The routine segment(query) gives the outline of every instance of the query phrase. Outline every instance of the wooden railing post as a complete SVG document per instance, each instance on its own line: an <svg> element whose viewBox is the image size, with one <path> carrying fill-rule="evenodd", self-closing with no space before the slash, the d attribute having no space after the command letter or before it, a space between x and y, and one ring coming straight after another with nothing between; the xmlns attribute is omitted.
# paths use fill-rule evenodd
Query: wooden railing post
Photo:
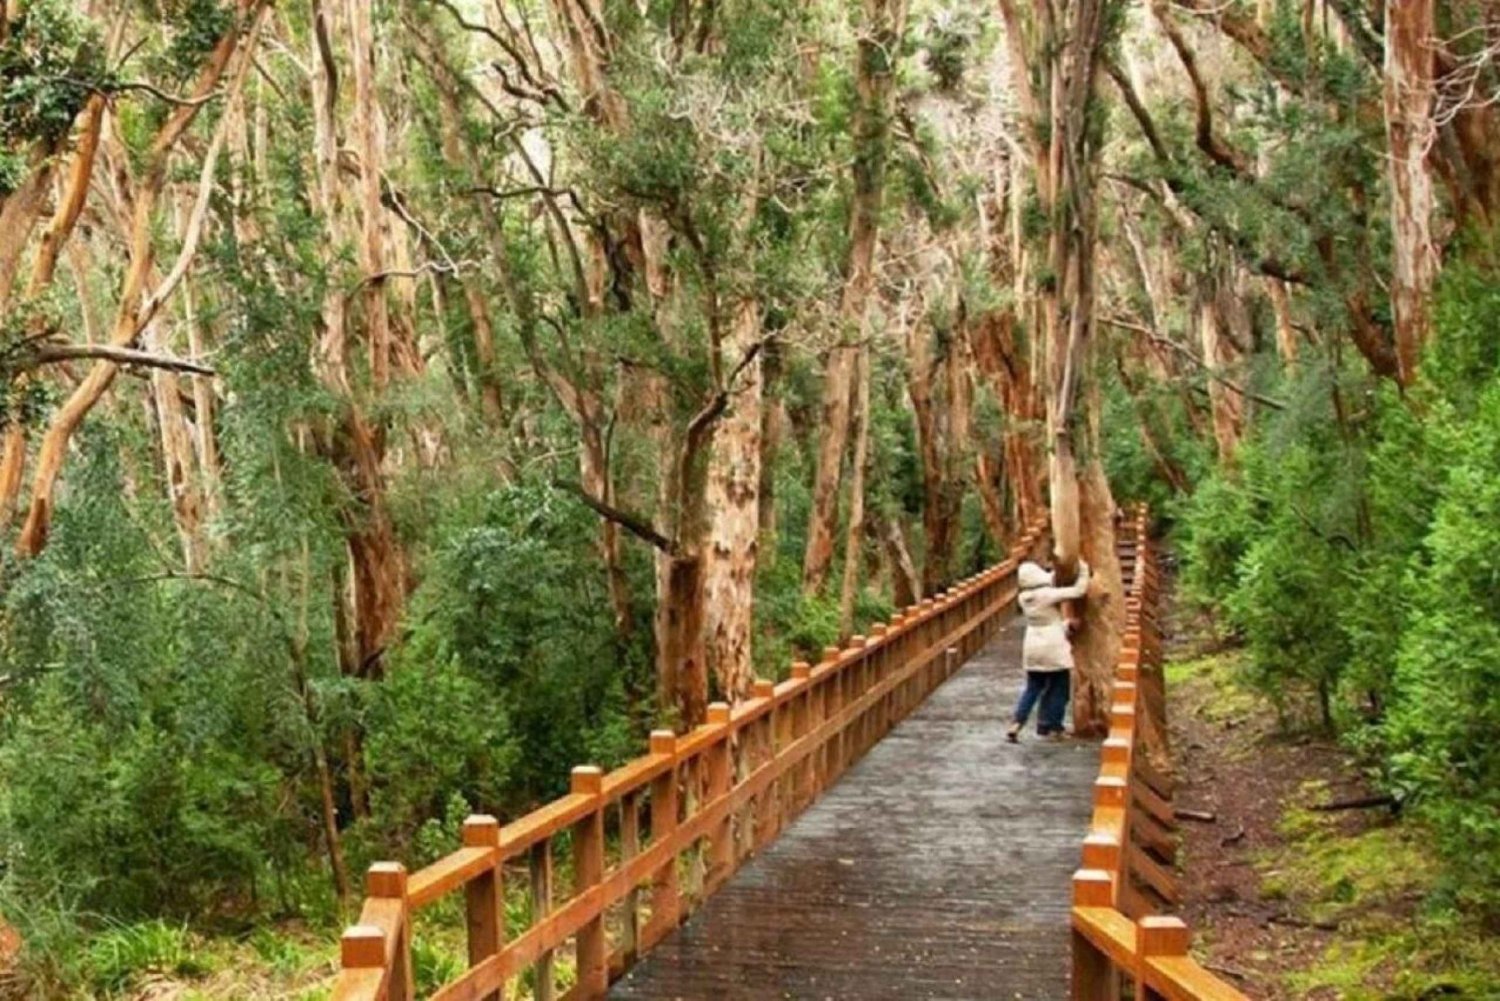
<svg viewBox="0 0 1500 1001"><path fill-rule="evenodd" d="M837 718L842 712L849 698L848 673L837 670L837 663L840 651L838 647L825 647L819 665L833 665L833 670L820 683L825 687L825 710L828 719ZM832 785L842 773L850 760L851 738L847 726L836 731L825 744L827 760L821 787L825 788ZM798 810L805 806L805 801L799 801Z"/></svg>
<svg viewBox="0 0 1500 1001"><path fill-rule="evenodd" d="M1165 997L1151 988L1147 981L1147 964L1154 957L1186 956L1190 945L1190 933L1186 924L1179 918L1170 916L1148 916L1137 922L1137 940L1138 962L1135 974L1135 997L1141 1001L1157 1001Z"/></svg>
<svg viewBox="0 0 1500 1001"><path fill-rule="evenodd" d="M504 935L504 904L501 867L499 858L500 826L496 817L485 815L472 815L464 821L462 832L463 847L491 849L494 854L494 864L489 870L470 879L465 888L468 960L471 968L500 951ZM501 991L497 990L481 997L478 1001L501 1001Z"/></svg>
<svg viewBox="0 0 1500 1001"><path fill-rule="evenodd" d="M727 703L717 702L707 706L707 723L724 731L706 752L708 773L705 805L713 802L730 791L734 782L731 737L729 732L730 708ZM734 866L733 818L727 811L722 818L714 824L708 836L708 866L704 890L705 896L714 892L728 877Z"/></svg>
<svg viewBox="0 0 1500 1001"><path fill-rule="evenodd" d="M552 910L553 876L553 862L549 838L542 838L531 846L528 859L531 900L531 918L534 926L545 920ZM554 952L548 948L539 955L535 964L535 1001L552 1001L555 997L554 964Z"/></svg>
<svg viewBox="0 0 1500 1001"><path fill-rule="evenodd" d="M650 736L650 752L655 755L668 755L672 760L671 765L652 782L650 796L650 829L653 843L671 840L675 837L679 821L678 773L676 755L677 737L671 730L653 730ZM647 949L678 925L680 910L679 878L676 853L672 853L652 877L650 913L645 934Z"/></svg>
<svg viewBox="0 0 1500 1001"><path fill-rule="evenodd" d="M884 639L889 628L884 624L876 623L871 626L871 635L866 645L869 649L867 655L871 665L870 684L877 685L884 683L894 670L899 670L900 665L892 660L891 645ZM880 707L875 707L878 732L882 735L890 730L891 722Z"/></svg>
<svg viewBox="0 0 1500 1001"><path fill-rule="evenodd" d="M389 983L386 968L387 958L385 936L381 928L371 925L356 924L345 929L340 939L340 967L346 974L364 971L379 971L380 975L378 979L386 983L386 992L379 995L371 994L367 1001L384 1001L388 997Z"/></svg>
<svg viewBox="0 0 1500 1001"><path fill-rule="evenodd" d="M394 927L395 940L390 952L386 998L390 1001L413 1001L415 994L411 955L410 910L407 904L407 871L402 864L395 862L377 862L366 873L366 895L374 901L388 902L397 912Z"/></svg>
<svg viewBox="0 0 1500 1001"><path fill-rule="evenodd" d="M641 807L642 790L634 789L624 793L620 800L620 864L627 863L639 854L641 847L640 837ZM637 883L627 891L624 898L621 932L620 952L622 967L620 972L632 966L638 956L641 938L640 915L640 889Z"/></svg>
<svg viewBox="0 0 1500 1001"><path fill-rule="evenodd" d="M1072 1001L1119 1001L1119 978L1109 957L1090 941L1088 937L1075 928L1072 932ZM1112 907L1113 879L1109 873L1101 870L1079 870L1073 877L1073 907L1106 908Z"/></svg>
<svg viewBox="0 0 1500 1001"><path fill-rule="evenodd" d="M792 778L787 788L787 801L784 811L783 826L799 813L814 793L814 789L828 781L826 762L820 777L817 762L820 753L816 750L790 769ZM815 705L810 664L798 661L791 666L791 679L804 683L788 703L789 714L788 731L789 743L795 743L811 730ZM831 683L825 680L822 684L826 695Z"/></svg>
<svg viewBox="0 0 1500 1001"><path fill-rule="evenodd" d="M752 690L755 697L770 700L771 706L758 722L758 752L753 761L750 773L754 773L774 760L780 707L775 705L775 684L769 680L757 679ZM754 807L750 815L751 830L749 839L752 854L771 841L775 834L775 826L777 791L772 782L766 785L754 800Z"/></svg>
<svg viewBox="0 0 1500 1001"><path fill-rule="evenodd" d="M605 869L604 806L602 799L603 770L594 766L580 766L572 770L572 793L594 797L594 808L573 826L574 893L585 891L602 880ZM608 951L602 908L601 913L578 930L576 938L577 991L584 998L602 998L608 987Z"/></svg>

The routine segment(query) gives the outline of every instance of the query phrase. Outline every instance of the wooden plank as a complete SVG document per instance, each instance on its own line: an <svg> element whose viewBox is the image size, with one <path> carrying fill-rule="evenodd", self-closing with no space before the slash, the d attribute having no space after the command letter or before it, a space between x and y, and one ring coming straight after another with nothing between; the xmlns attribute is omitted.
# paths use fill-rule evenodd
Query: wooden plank
<svg viewBox="0 0 1500 1001"><path fill-rule="evenodd" d="M1134 923L1113 907L1074 907L1071 912L1071 926L1082 935L1117 967L1121 969L1131 969L1135 964L1137 930Z"/></svg>
<svg viewBox="0 0 1500 1001"><path fill-rule="evenodd" d="M1150 957L1143 963L1142 978L1146 986L1168 1001L1249 1001L1247 996L1203 968L1188 956Z"/></svg>
<svg viewBox="0 0 1500 1001"><path fill-rule="evenodd" d="M420 909L461 886L480 874L495 868L501 853L497 847L481 846L467 846L444 857L411 875L408 881L409 902L413 909Z"/></svg>
<svg viewBox="0 0 1500 1001"><path fill-rule="evenodd" d="M536 844L569 827L593 808L591 797L568 794L504 827L501 831L501 851L502 861L516 857Z"/></svg>
<svg viewBox="0 0 1500 1001"><path fill-rule="evenodd" d="M1180 899L1176 876L1156 862L1137 846L1133 845L1127 848L1127 856L1130 871L1165 900L1169 904L1175 905Z"/></svg>

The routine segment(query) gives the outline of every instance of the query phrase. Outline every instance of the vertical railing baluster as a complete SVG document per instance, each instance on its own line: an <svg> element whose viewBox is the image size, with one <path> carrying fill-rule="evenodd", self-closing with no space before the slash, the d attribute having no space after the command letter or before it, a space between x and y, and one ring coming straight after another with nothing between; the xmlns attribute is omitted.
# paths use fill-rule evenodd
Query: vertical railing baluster
<svg viewBox="0 0 1500 1001"><path fill-rule="evenodd" d="M531 917L533 925L542 923L551 912L553 892L553 864L550 839L542 838L530 847L528 862L531 898ZM534 971L536 1001L553 1001L555 995L554 952L549 949L538 955Z"/></svg>
<svg viewBox="0 0 1500 1001"><path fill-rule="evenodd" d="M1076 928L1072 933L1072 1001L1120 1001L1119 978L1111 959ZM1098 870L1080 870L1073 876L1073 907L1078 908L1110 908L1112 899L1112 878L1108 873Z"/></svg>
<svg viewBox="0 0 1500 1001"><path fill-rule="evenodd" d="M593 797L593 808L572 827L575 897L603 880L605 868L604 809L602 798L603 771L595 766L578 766L572 772L572 793ZM575 944L578 989L583 998L601 998L608 987L608 949L602 907L600 913L581 927L576 935Z"/></svg>
<svg viewBox="0 0 1500 1001"><path fill-rule="evenodd" d="M466 920L468 961L471 968L500 951L504 937L504 916L502 874L499 857L500 825L495 816L473 815L465 819L462 830L462 842L465 847L491 849L494 856L493 868L470 879L465 887ZM502 991L498 990L480 997L479 1001L502 1001Z"/></svg>
<svg viewBox="0 0 1500 1001"><path fill-rule="evenodd" d="M733 783L733 765L729 731L730 711L728 704L720 702L709 705L707 711L708 724L723 731L705 752L707 764L707 784L704 806L711 804L729 792ZM726 811L721 819L714 823L708 835L708 865L704 891L705 897L711 894L726 880L734 867L733 817Z"/></svg>
<svg viewBox="0 0 1500 1001"><path fill-rule="evenodd" d="M640 853L641 789L632 789L622 795L620 801L620 856L621 866L627 864ZM625 894L623 905L620 952L623 969L628 969L634 964L640 949L640 884L635 882Z"/></svg>
<svg viewBox="0 0 1500 1001"><path fill-rule="evenodd" d="M671 730L653 730L650 736L650 750L653 755L669 755L672 764L652 781L650 796L650 823L652 843L675 841L679 820L679 778L676 753L677 737ZM653 875L650 902L651 911L646 930L646 945L648 949L677 926L680 914L680 897L677 852L671 852L662 865Z"/></svg>

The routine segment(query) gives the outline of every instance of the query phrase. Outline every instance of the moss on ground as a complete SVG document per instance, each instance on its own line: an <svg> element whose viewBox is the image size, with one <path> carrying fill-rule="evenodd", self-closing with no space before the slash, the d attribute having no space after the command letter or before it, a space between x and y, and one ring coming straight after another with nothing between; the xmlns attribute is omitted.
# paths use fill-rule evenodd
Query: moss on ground
<svg viewBox="0 0 1500 1001"><path fill-rule="evenodd" d="M1286 984L1294 996L1338 997L1341 1001L1430 1001L1436 997L1500 1001L1500 938L1457 909L1431 848L1432 835L1417 822L1376 813L1321 812L1290 804L1277 822L1278 845L1255 858L1263 897L1282 902L1295 918L1334 932L1331 944L1307 967L1286 972ZM1230 724L1267 710L1265 699L1250 688L1242 671L1243 656L1234 650L1166 665L1167 681L1193 703L1190 710L1211 723ZM1333 797L1324 781L1312 778L1300 785L1293 804L1326 802ZM1249 750L1267 737L1245 733L1241 750Z"/></svg>

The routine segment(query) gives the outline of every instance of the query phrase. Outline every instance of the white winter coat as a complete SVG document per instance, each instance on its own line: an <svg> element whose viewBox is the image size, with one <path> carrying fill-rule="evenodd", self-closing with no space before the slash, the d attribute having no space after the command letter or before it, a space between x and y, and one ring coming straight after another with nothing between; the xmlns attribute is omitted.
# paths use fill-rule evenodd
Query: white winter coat
<svg viewBox="0 0 1500 1001"><path fill-rule="evenodd" d="M1077 580L1069 587L1053 587L1053 574L1034 562L1027 561L1018 568L1019 606L1027 624L1023 644L1023 667L1029 671L1054 671L1071 670L1074 663L1061 603L1082 597L1088 592L1089 569L1086 563L1080 563Z"/></svg>

